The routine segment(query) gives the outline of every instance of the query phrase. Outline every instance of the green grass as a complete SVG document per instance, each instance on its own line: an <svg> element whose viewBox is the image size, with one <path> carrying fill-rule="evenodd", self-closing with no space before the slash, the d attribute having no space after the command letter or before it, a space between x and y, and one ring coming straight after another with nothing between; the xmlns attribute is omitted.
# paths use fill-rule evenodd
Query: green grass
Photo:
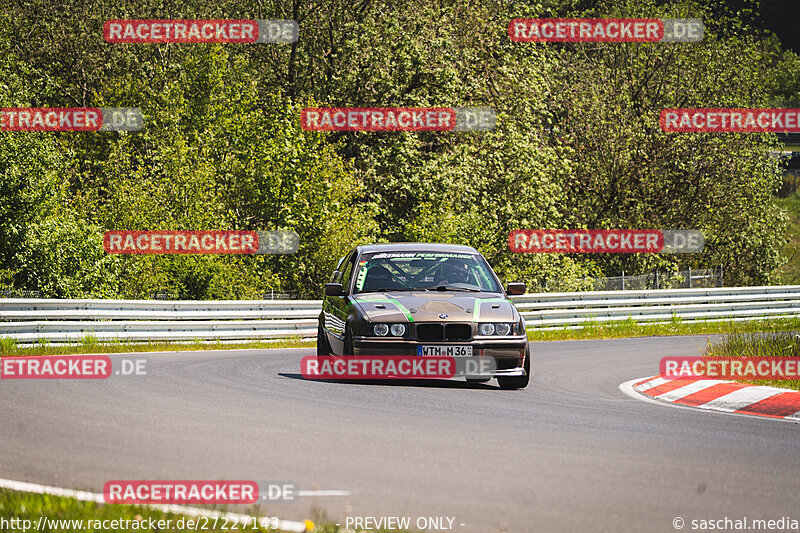
<svg viewBox="0 0 800 533"><path fill-rule="evenodd" d="M0 355L54 355L120 353L174 351L221 350L246 349L270 349L311 347L315 346L315 338L305 339L297 337L276 340L271 342L261 341L249 341L238 343L224 343L220 342L204 343L200 341L147 343L126 343L118 341L107 343L101 343L93 335L88 335L79 344L63 345L53 344L43 340L36 344L19 344L9 339L0 339Z"/></svg>
<svg viewBox="0 0 800 533"><path fill-rule="evenodd" d="M746 357L750 358L771 357L800 357L800 340L797 336L799 327L793 331L779 330L769 330L763 333L749 332L734 333L727 335L721 340L707 345L703 353L703 357ZM735 380L741 382L800 390L800 380Z"/></svg>
<svg viewBox="0 0 800 533"><path fill-rule="evenodd" d="M0 489L0 517L8 520L12 518L31 521L34 525L26 531L35 531L35 525L41 516L53 520L83 520L83 527L79 528L62 523L63 528L53 527L48 531L57 532L95 531L99 533L114 532L127 533L131 531L149 532L178 531L185 532L186 528L176 529L181 515L166 513L143 506L118 504L111 505L80 501L72 498L35 494L5 489ZM128 528L87 528L87 520L101 520L138 521L147 526L140 529ZM165 520L161 525L167 525L166 520L171 520L169 528L159 529L158 524L153 528L148 527L151 517L155 522ZM203 531L225 531L221 528L213 529L214 522L211 518L208 523L209 529ZM259 528L252 529L252 523L243 531L277 531ZM8 528L3 531L23 531L22 527ZM221 518L216 524L222 525ZM185 518L196 520L193 516Z"/></svg>
<svg viewBox="0 0 800 533"><path fill-rule="evenodd" d="M800 318L775 319L737 322L729 321L712 322L700 321L683 321L675 315L669 323L659 324L644 322L637 322L630 317L624 322L606 323L600 323L596 321L591 321L582 329L562 329L546 330L528 329L528 340L535 341L603 339L652 336L691 335L700 334L725 334L748 333L766 331L793 331L800 330Z"/></svg>
<svg viewBox="0 0 800 533"><path fill-rule="evenodd" d="M186 527L178 528L178 521L182 518L196 521L198 517L182 517L178 514L166 513L143 506L118 504L111 505L80 501L72 498L28 493L0 488L0 518L7 520L14 519L29 520L30 527L26 529L3 524L0 531L34 532L41 516L53 520L83 520L82 529L62 523L62 527L42 528L41 533L74 533L78 532L93 533L129 533L133 531L148 533L163 533L167 532L182 533L195 529ZM236 529L230 521L228 529L222 529L224 519L209 518L206 522L202 522L199 531L207 533L214 532L249 533L278 533L277 529L254 528L251 522L244 530L241 524ZM98 520L139 521L142 527L114 528L110 527L104 528L87 527L89 520ZM312 530L319 533L338 533L345 530L326 520ZM247 511L231 511L254 516L262 516L266 514L251 506ZM150 528L150 518L155 522L164 520L161 526L170 526ZM125 526L123 521L116 525ZM107 526L115 525L108 522Z"/></svg>
<svg viewBox="0 0 800 533"><path fill-rule="evenodd" d="M800 195L796 194L786 198L776 198L775 203L780 207L788 212L789 220L787 231L787 235L789 238L789 243L781 246L780 249L781 256L787 260L786 264L781 268L780 275L780 283L785 285L800 284Z"/></svg>

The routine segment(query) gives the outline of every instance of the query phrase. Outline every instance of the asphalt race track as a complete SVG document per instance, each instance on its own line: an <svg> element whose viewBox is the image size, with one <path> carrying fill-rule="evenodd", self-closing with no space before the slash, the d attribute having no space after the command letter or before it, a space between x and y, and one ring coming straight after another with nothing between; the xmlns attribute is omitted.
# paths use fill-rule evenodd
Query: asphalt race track
<svg viewBox="0 0 800 533"><path fill-rule="evenodd" d="M500 391L494 381L484 385L452 381L394 384L361 384L305 381L299 375L300 359L312 350L213 351L151 354L147 376L91 381L0 381L0 474L2 478L101 492L105 482L114 479L203 479L290 480L307 489L351 491L349 496L300 497L295 503L274 504L262 510L287 519L309 518L316 503L338 522L348 509L353 516L429 516L455 517L454 531L494 533L504 522L509 532L603 531L674 532L673 519L682 517L689 532L692 520L800 517L800 427L794 423L655 405L627 397L617 388L621 382L656 374L660 357L697 355L705 336L533 343L533 381L525 391Z"/></svg>

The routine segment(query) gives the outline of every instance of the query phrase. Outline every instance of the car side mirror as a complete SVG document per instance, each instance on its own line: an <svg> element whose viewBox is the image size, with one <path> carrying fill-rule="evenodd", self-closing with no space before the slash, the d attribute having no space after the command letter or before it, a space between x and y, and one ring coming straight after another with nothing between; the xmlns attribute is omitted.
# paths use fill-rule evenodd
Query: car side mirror
<svg viewBox="0 0 800 533"><path fill-rule="evenodd" d="M526 284L523 282L512 282L508 284L506 292L510 295L521 295L525 294L526 290Z"/></svg>
<svg viewBox="0 0 800 533"><path fill-rule="evenodd" d="M326 296L341 296L344 292L343 287L341 283L326 283L324 288L324 292Z"/></svg>

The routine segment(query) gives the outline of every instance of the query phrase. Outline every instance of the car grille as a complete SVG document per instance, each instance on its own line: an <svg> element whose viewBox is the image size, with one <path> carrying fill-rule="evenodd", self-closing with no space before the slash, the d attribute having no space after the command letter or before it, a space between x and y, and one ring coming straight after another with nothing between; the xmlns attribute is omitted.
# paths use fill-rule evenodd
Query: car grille
<svg viewBox="0 0 800 533"><path fill-rule="evenodd" d="M465 341L471 339L472 332L470 324L416 324L416 334L419 341L440 341L444 340L453 341Z"/></svg>
<svg viewBox="0 0 800 533"><path fill-rule="evenodd" d="M471 337L471 329L470 325L466 324L446 324L445 329L445 335L447 340L469 340Z"/></svg>

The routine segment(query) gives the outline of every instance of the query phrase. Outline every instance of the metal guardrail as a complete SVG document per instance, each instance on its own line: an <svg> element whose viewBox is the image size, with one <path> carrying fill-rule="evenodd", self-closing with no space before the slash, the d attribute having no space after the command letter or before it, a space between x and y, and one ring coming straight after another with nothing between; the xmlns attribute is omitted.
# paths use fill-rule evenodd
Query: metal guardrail
<svg viewBox="0 0 800 533"><path fill-rule="evenodd" d="M639 321L667 323L675 318L685 321L754 320L771 318L800 316L800 286L772 286L768 287L754 287L617 291L530 294L512 298L525 319L528 327L543 328L581 327L590 321L604 323L624 321L630 318Z"/></svg>
<svg viewBox="0 0 800 533"><path fill-rule="evenodd" d="M117 340L125 342L216 340L225 341L270 339L315 336L321 300L192 301L120 300L0 299L0 339L12 339L20 343L55 342L81 342L89 335L99 343ZM578 328L591 321L599 323L619 322L632 318L637 321L668 322L676 317L683 321L753 320L757 319L800 316L800 286L763 287L716 288L526 294L512 298L530 328Z"/></svg>
<svg viewBox="0 0 800 533"><path fill-rule="evenodd" d="M0 299L0 338L10 338L20 343L55 342L82 342L88 335L99 342L117 341L130 342L216 340L256 340L315 336L321 300L164 301L158 300L68 300L46 299Z"/></svg>

